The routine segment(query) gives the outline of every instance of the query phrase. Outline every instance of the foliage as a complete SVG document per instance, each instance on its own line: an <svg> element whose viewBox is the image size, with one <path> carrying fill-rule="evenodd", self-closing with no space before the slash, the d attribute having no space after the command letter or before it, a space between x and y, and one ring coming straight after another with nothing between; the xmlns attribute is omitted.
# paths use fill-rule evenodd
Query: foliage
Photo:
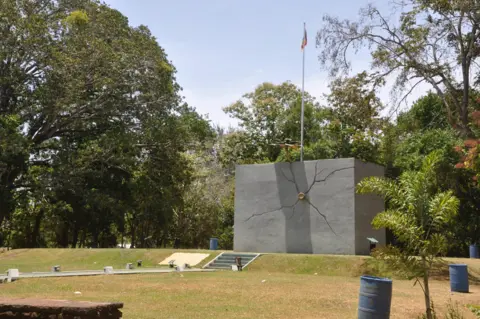
<svg viewBox="0 0 480 319"><path fill-rule="evenodd" d="M268 161L275 161L280 152L278 145L288 139L299 142L300 134L300 120L301 92L293 83L286 82L279 85L264 83L256 87L255 91L243 95L242 99L224 108L225 112L240 121L239 125L242 131L233 137L239 145L243 145L244 150L239 157L247 158L255 162L262 159L268 159ZM310 141L316 132L315 128L319 115L318 105L310 95L305 93L305 134L305 141Z"/></svg>
<svg viewBox="0 0 480 319"><path fill-rule="evenodd" d="M233 248L234 182L235 165L300 160L300 121L302 94L301 89L289 82L279 84L263 83L223 110L238 121L240 127L225 129L212 126L209 120L183 101L175 75L177 71L146 26L131 27L125 16L96 0L68 0L15 1L0 0L0 35L3 44L0 48L0 243L13 247L112 247L129 242L134 247L206 247L211 236L219 237L221 248ZM320 60L336 77L330 83L324 106L305 91L304 120L304 160L350 157L386 165L388 176L395 178L403 172L421 172L424 159L431 151L438 153L435 187L446 192L450 189L460 201L459 214L448 230L456 247L451 254L466 254L466 244L480 240L478 203L480 199L478 141L480 118L477 84L456 78L453 74L474 75L479 30L474 13L478 5L468 1L441 5L440 1L409 0L396 26L371 5L362 11L359 24L328 17L317 37L322 50ZM400 114L395 124L387 116L377 93L389 76L398 76L394 86L399 98L409 80L431 83L433 91L417 100L409 110ZM358 49L369 43L373 59L373 73L362 72L350 77L340 72L349 68L347 56L350 48ZM470 137L460 143L459 132Z"/></svg>
<svg viewBox="0 0 480 319"><path fill-rule="evenodd" d="M457 303L454 304L453 305L451 299L447 305L447 310L445 314L442 318L449 319L463 319L465 318L459 308ZM435 319L439 318L434 308L433 302L432 304L432 318ZM425 314L424 314L417 317L419 319L425 319L427 318Z"/></svg>
<svg viewBox="0 0 480 319"><path fill-rule="evenodd" d="M467 307L478 317L476 318L480 318L480 306L470 305Z"/></svg>
<svg viewBox="0 0 480 319"><path fill-rule="evenodd" d="M441 157L440 152L433 152L423 159L421 168L417 171L404 171L397 181L375 177L366 178L357 185L357 191L362 194L372 193L384 196L389 205L388 209L375 217L372 224L375 228L386 228L392 231L402 245L401 247L389 247L378 251L376 257L383 260L393 269L400 271L410 278L415 278L424 291L426 308L426 315L428 319L432 319L431 298L428 283L431 269L438 256L446 254L448 245L449 226L457 215L459 202L451 191L438 192L437 169Z"/></svg>
<svg viewBox="0 0 480 319"><path fill-rule="evenodd" d="M359 21L342 20L328 15L323 17L324 24L317 34L317 42L321 49L319 57L321 64L329 70L331 75L337 75L349 70L351 66L348 54L357 52L363 48L369 49L373 60L372 66L379 81L391 77L395 78L393 89L398 105L421 83L428 83L442 100L449 124L457 127L462 134L470 136L469 119L472 99L470 77L477 71L475 61L478 57L479 22L476 17L480 5L474 1L438 1L406 0L399 4L391 4L389 16L398 17L397 22L392 22L385 13L381 12L372 4L359 11Z"/></svg>
<svg viewBox="0 0 480 319"><path fill-rule="evenodd" d="M473 179L476 170L460 168L469 166L468 160L474 158L473 153L476 148L463 147L465 144L455 131L448 127L444 109L438 104L442 101L431 92L418 99L410 110L401 114L397 120L397 126L390 126L388 133L382 142L387 165L389 164L391 176L396 176L403 170L418 170L424 157L435 150L442 152L437 176L441 189L450 189L454 191L455 195L460 201L459 214L451 227L452 235L451 241L452 245L448 255L461 256L468 256L468 245L479 240L479 230L480 224L478 208L478 203L480 196L478 185ZM467 144L473 146L472 140L467 140Z"/></svg>
<svg viewBox="0 0 480 319"><path fill-rule="evenodd" d="M331 92L326 96L330 111L330 122L325 129L327 138L335 142L335 157L354 157L365 161L374 162L378 162L378 151L383 128L386 121L380 116L383 106L376 94L376 89L378 85L366 72L362 72L351 78L338 78L330 83L330 88Z"/></svg>
<svg viewBox="0 0 480 319"><path fill-rule="evenodd" d="M219 163L211 153L205 152L203 153L194 153L189 155L189 161L192 166L191 170L195 173L194 180L187 187L182 190L184 197L183 204L174 210L174 214L171 226L172 232L176 247L206 247L211 237L219 237L219 245L221 249L233 249L233 234L232 230L233 224L233 184L230 177L224 175Z"/></svg>
<svg viewBox="0 0 480 319"><path fill-rule="evenodd" d="M377 85L365 71L352 78L339 78L330 84L331 93L326 96L329 107L321 107L309 94L305 92L304 131L304 159L309 160L340 157L354 157L367 161L378 162L380 138L385 121L380 115L383 106L376 95ZM300 160L300 147L289 147L287 155L287 149L281 146L285 144L298 146L300 137L301 91L291 83L286 82L279 85L264 83L256 88L254 92L245 94L242 99L224 109L229 114L240 121L240 129L229 133L223 141L220 154L222 165L232 172L235 164L249 164L267 162L293 161Z"/></svg>
<svg viewBox="0 0 480 319"><path fill-rule="evenodd" d="M439 165L442 165L444 169L443 172L451 171L458 158L458 153L455 152L454 148L459 141L454 131L448 129L444 130L440 129L432 129L425 131L414 131L398 138L395 153L394 165L397 167L408 170L419 170L425 157L425 156L434 151L438 151L440 155L440 161Z"/></svg>
<svg viewBox="0 0 480 319"><path fill-rule="evenodd" d="M15 247L73 246L112 247L129 235L133 246L149 246L168 241L169 234L165 231L175 209L183 204L182 190L189 185L194 177L184 155L186 151L202 148L205 140L213 138L214 134L207 120L181 101L173 67L162 49L145 26L131 27L121 13L93 0L53 1L17 1L1 0L0 31L4 45L0 49L0 221L4 237Z"/></svg>
<svg viewBox="0 0 480 319"><path fill-rule="evenodd" d="M424 96L420 97L417 101L415 101L409 110L400 114L397 119L397 123L401 130L406 132L411 131L421 131L435 129L448 129L449 127L447 116L443 102L437 94L429 92Z"/></svg>
<svg viewBox="0 0 480 319"><path fill-rule="evenodd" d="M455 303L454 306L450 300L450 302L447 306L447 312L445 316L444 315L445 319L463 319L465 318L461 312L459 308L457 303Z"/></svg>

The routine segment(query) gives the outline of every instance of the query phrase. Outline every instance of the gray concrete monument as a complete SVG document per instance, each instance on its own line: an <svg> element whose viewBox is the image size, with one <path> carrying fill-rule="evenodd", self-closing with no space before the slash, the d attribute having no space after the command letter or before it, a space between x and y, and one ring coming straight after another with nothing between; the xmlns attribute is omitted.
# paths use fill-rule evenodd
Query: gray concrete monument
<svg viewBox="0 0 480 319"><path fill-rule="evenodd" d="M360 195L355 193L355 185L365 177L372 176L384 176L384 167L351 158L300 162L250 165L238 165L236 169L234 235L234 251L255 252L333 254L366 255L370 253L370 244L367 238L372 237L378 240L380 245L384 245L386 238L385 230L376 230L372 228L371 221L376 214L384 210L384 202L381 197L374 195Z"/></svg>

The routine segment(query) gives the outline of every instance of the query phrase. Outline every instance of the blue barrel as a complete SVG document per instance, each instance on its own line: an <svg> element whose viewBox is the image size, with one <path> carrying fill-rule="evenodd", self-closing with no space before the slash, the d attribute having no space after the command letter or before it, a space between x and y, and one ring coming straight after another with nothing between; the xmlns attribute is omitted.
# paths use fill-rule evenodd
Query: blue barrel
<svg viewBox="0 0 480 319"><path fill-rule="evenodd" d="M469 252L470 258L480 258L479 248L478 245L474 244L473 244L469 246Z"/></svg>
<svg viewBox="0 0 480 319"><path fill-rule="evenodd" d="M386 319L390 318L390 314L392 291L392 280L387 278L381 278L369 276L361 276L360 281L359 306L358 307L358 319Z"/></svg>
<svg viewBox="0 0 480 319"><path fill-rule="evenodd" d="M218 239L216 238L211 238L210 241L210 250L217 250L218 248Z"/></svg>
<svg viewBox="0 0 480 319"><path fill-rule="evenodd" d="M466 264L451 264L450 266L449 264L450 281L451 291L454 292L462 292L467 293L469 292L468 269Z"/></svg>

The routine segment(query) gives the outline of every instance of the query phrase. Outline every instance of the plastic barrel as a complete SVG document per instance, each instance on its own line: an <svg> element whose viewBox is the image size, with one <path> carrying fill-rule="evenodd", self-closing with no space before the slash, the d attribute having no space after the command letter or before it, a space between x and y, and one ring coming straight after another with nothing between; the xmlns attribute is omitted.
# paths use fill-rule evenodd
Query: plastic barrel
<svg viewBox="0 0 480 319"><path fill-rule="evenodd" d="M470 258L480 258L479 248L478 245L474 244L473 244L469 246L469 252Z"/></svg>
<svg viewBox="0 0 480 319"><path fill-rule="evenodd" d="M211 238L210 241L210 250L217 250L218 246L218 239L216 238Z"/></svg>
<svg viewBox="0 0 480 319"><path fill-rule="evenodd" d="M451 264L450 266L449 264L450 281L451 291L454 292L463 292L467 293L469 292L468 269L466 264Z"/></svg>
<svg viewBox="0 0 480 319"><path fill-rule="evenodd" d="M387 278L383 278L368 276L361 276L360 281L359 306L358 307L358 319L386 319L390 318L390 314L392 291L392 280Z"/></svg>

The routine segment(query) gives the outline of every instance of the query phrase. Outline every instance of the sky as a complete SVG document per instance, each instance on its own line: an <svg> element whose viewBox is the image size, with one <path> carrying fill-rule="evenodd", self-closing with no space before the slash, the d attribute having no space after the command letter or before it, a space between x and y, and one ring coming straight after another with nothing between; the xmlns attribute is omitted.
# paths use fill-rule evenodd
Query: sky
<svg viewBox="0 0 480 319"><path fill-rule="evenodd" d="M146 25L166 52L177 70L177 80L183 89L182 94L189 105L194 106L200 114L207 114L212 123L225 127L238 124L221 110L222 108L240 99L243 94L253 91L256 86L264 82L279 84L288 80L300 87L302 82L302 53L300 49L303 33L303 23L306 23L308 43L305 53L305 90L320 100L324 93L328 93L328 75L321 68L318 58L319 51L315 47L315 36L322 24L322 15L327 14L347 19L356 19L359 9L369 3L385 5L385 0L370 1L362 0L281 0L146 0L105 0L105 2L128 17L131 26ZM370 58L368 52L361 52L354 56L352 73L370 69ZM387 104L389 100L388 90L383 90L380 94L381 99ZM412 99L424 92L427 88L420 88L415 91Z"/></svg>

